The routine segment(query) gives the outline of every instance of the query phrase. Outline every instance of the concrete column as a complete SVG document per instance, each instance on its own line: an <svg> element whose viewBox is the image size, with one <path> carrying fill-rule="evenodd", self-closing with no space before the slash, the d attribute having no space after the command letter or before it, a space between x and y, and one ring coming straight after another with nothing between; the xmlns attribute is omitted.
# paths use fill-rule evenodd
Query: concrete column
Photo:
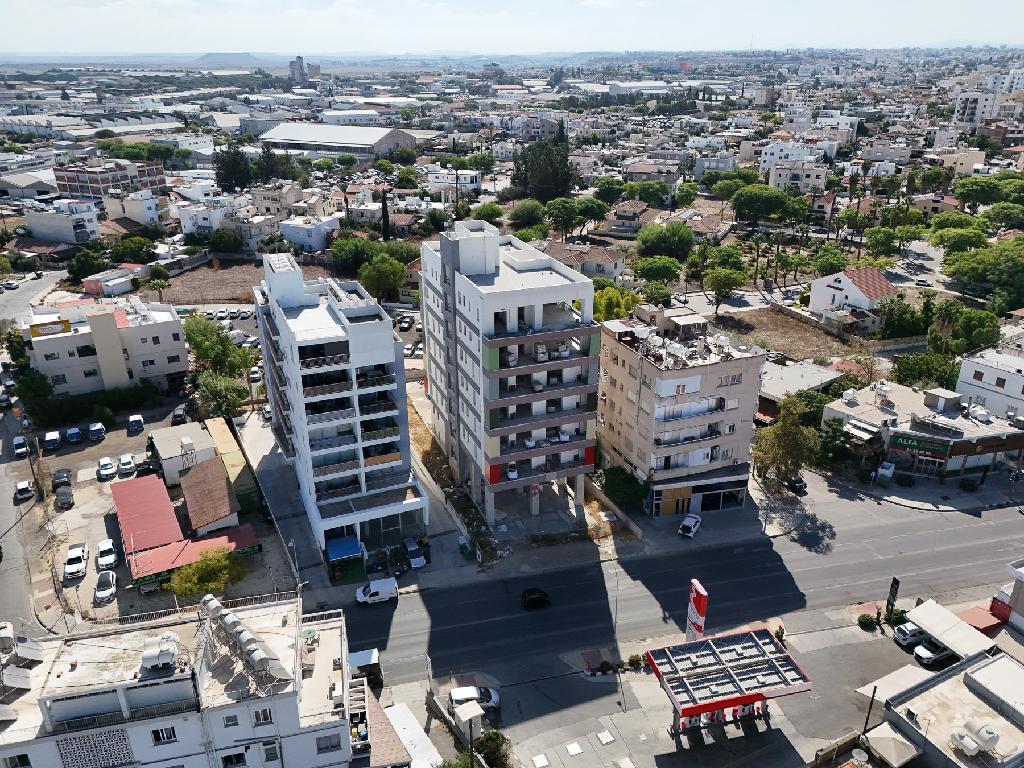
<svg viewBox="0 0 1024 768"><path fill-rule="evenodd" d="M488 489L484 489L483 494L483 508L485 517L485 521L488 526L493 528L495 523L494 492Z"/></svg>
<svg viewBox="0 0 1024 768"><path fill-rule="evenodd" d="M574 481L574 508L576 517L583 523L584 517L584 499L585 475L581 473L575 476Z"/></svg>
<svg viewBox="0 0 1024 768"><path fill-rule="evenodd" d="M532 516L539 516L540 512L540 495L539 486L534 485L529 488L530 512Z"/></svg>

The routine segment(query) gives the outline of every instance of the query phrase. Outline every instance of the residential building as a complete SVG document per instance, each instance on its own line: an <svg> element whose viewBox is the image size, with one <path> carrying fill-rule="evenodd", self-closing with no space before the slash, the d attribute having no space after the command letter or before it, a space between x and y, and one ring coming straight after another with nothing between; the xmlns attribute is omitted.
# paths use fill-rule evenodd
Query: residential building
<svg viewBox="0 0 1024 768"><path fill-rule="evenodd" d="M155 195L151 189L145 189L135 192L126 193L120 190L112 190L105 195L102 200L103 206L109 219L125 218L137 223L145 225L154 225L166 223L170 218L170 214L167 197Z"/></svg>
<svg viewBox="0 0 1024 768"><path fill-rule="evenodd" d="M546 254L555 258L563 264L591 278L604 278L618 282L626 268L626 255L615 247L608 244L588 243L567 243L551 239L540 241L536 244L537 248Z"/></svg>
<svg viewBox="0 0 1024 768"><path fill-rule="evenodd" d="M653 221L659 215L659 211L652 209L644 202L640 200L628 200L617 204L608 215L600 230L601 234L611 237L627 239L635 239L639 231L644 225Z"/></svg>
<svg viewBox="0 0 1024 768"><path fill-rule="evenodd" d="M246 194L240 195L223 195L205 198L201 201L178 203L171 208L172 216L179 219L182 234L210 234L215 230L224 227L225 219L235 214L244 215L252 212L252 198Z"/></svg>
<svg viewBox="0 0 1024 768"><path fill-rule="evenodd" d="M76 244L84 243L100 237L97 209L92 202L83 200L68 200L60 199L53 202L51 207L40 210L29 207L25 212L25 222L34 239L49 242L58 242Z"/></svg>
<svg viewBox="0 0 1024 768"><path fill-rule="evenodd" d="M242 251L248 253L255 253L259 251L261 242L268 237L278 232L278 218L272 215L254 214L235 212L224 218L222 227L238 234L242 241Z"/></svg>
<svg viewBox="0 0 1024 768"><path fill-rule="evenodd" d="M907 145L875 140L872 144L861 149L860 155L863 160L869 160L873 162L890 162L899 165L905 165L911 161L912 148Z"/></svg>
<svg viewBox="0 0 1024 768"><path fill-rule="evenodd" d="M842 372L830 367L821 366L809 361L788 359L780 353L771 352L766 355L766 362L762 370L756 420L764 425L773 423L778 414L778 406L786 398L801 392L821 392L843 376Z"/></svg>
<svg viewBox="0 0 1024 768"><path fill-rule="evenodd" d="M99 200L111 190L135 191L137 189L150 189L157 190L167 185L163 167L160 162L138 161L130 161L117 159L102 161L96 158L90 160L56 167L54 173L57 189L64 196Z"/></svg>
<svg viewBox="0 0 1024 768"><path fill-rule="evenodd" d="M678 164L669 163L636 162L629 165L626 170L625 177L626 182L636 181L641 182L648 181L663 182L673 191L679 178Z"/></svg>
<svg viewBox="0 0 1024 768"><path fill-rule="evenodd" d="M276 217L283 218L288 216L293 205L303 200L305 192L299 184L286 181L276 181L265 184L255 186L248 188L247 192L252 198L255 213L264 214Z"/></svg>
<svg viewBox="0 0 1024 768"><path fill-rule="evenodd" d="M759 161L759 172L764 174L771 170L774 166L780 163L791 163L816 162L822 159L823 151L815 145L799 141L775 141L767 144L761 151Z"/></svg>
<svg viewBox="0 0 1024 768"><path fill-rule="evenodd" d="M1007 339L997 347L981 350L962 358L956 389L968 404L983 406L986 410L1012 420L1019 416L1024 418L1024 353L1020 337Z"/></svg>
<svg viewBox="0 0 1024 768"><path fill-rule="evenodd" d="M309 252L324 250L335 232L339 229L343 214L335 214L330 216L318 217L293 217L280 222L279 227L280 234L284 240Z"/></svg>
<svg viewBox="0 0 1024 768"><path fill-rule="evenodd" d="M653 516L701 513L743 506L749 473L749 451L764 351L756 346L735 343L727 336L708 336L708 320L688 309L667 309L645 304L636 307L631 319L604 321L601 333L601 377L598 412L598 437L605 463L625 468L641 482L651 481L651 489L645 501L645 510Z"/></svg>
<svg viewBox="0 0 1024 768"><path fill-rule="evenodd" d="M333 125L303 122L283 122L261 134L260 141L274 149L297 150L305 152L306 156L315 159L323 157L334 158L341 154L351 154L362 160L370 160L377 156L388 155L402 147L416 148L416 138L408 132L395 128Z"/></svg>
<svg viewBox="0 0 1024 768"><path fill-rule="evenodd" d="M811 283L811 291L808 308L813 316L847 329L871 332L877 330L881 320L877 308L880 300L898 295L898 291L876 267L862 267L815 279Z"/></svg>
<svg viewBox="0 0 1024 768"><path fill-rule="evenodd" d="M716 171L727 172L734 171L737 167L737 160L735 155L725 150L709 155L700 155L695 158L694 162L693 177L695 181L699 181L707 171Z"/></svg>
<svg viewBox="0 0 1024 768"><path fill-rule="evenodd" d="M827 175L829 170L828 166L814 162L778 162L770 168L769 186L778 190L786 190L795 189L804 194L813 190L824 191Z"/></svg>
<svg viewBox="0 0 1024 768"><path fill-rule="evenodd" d="M122 265L118 267L111 268L89 276L82 280L82 290L84 294L97 298L118 296L130 292L133 288L133 279L142 279L149 271L149 265Z"/></svg>
<svg viewBox="0 0 1024 768"><path fill-rule="evenodd" d="M458 183L458 194L462 196L481 193L482 173L477 170L468 169L462 170L453 170L448 168L427 172L427 186L432 191L447 189L454 190Z"/></svg>
<svg viewBox="0 0 1024 768"><path fill-rule="evenodd" d="M502 493L528 494L530 514L539 514L541 486L551 484L572 513L582 519L584 475L594 470L598 329L593 322L593 284L591 280L512 236L503 236L486 221L459 221L438 240L421 245L421 311L423 315L427 393L431 406L433 433L447 456L455 478L469 489L489 525L494 525L496 497Z"/></svg>
<svg viewBox="0 0 1024 768"><path fill-rule="evenodd" d="M289 62L289 78L293 84L302 84L306 83L308 79L305 64L302 56L298 56Z"/></svg>
<svg viewBox="0 0 1024 768"><path fill-rule="evenodd" d="M953 100L953 121L961 127L975 127L983 123L985 119L995 116L998 94L991 91L969 90L956 93Z"/></svg>
<svg viewBox="0 0 1024 768"><path fill-rule="evenodd" d="M348 109L344 110L325 110L320 115L322 122L333 125L377 125L383 122L380 114L377 110L371 109Z"/></svg>
<svg viewBox="0 0 1024 768"><path fill-rule="evenodd" d="M184 133L182 134L173 134L165 136L155 137L150 140L150 144L171 146L176 149L186 149L191 150L208 149L214 146L213 138L211 135L199 133Z"/></svg>
<svg viewBox="0 0 1024 768"><path fill-rule="evenodd" d="M183 475L199 464L215 459L217 455L216 444L203 422L188 422L183 424L158 428L149 433L150 440L150 450L156 462L159 463L164 484L169 487L180 485Z"/></svg>
<svg viewBox="0 0 1024 768"><path fill-rule="evenodd" d="M32 367L48 378L57 397L127 387L146 378L161 389L178 390L188 374L189 364L182 322L172 306L155 303L147 304L133 296L126 299L108 300L82 299L62 303L55 307L38 307L29 322L20 326Z"/></svg>
<svg viewBox="0 0 1024 768"><path fill-rule="evenodd" d="M272 428L281 450L294 468L301 501L316 540L324 551L332 540L353 540L370 550L389 544L399 544L404 536L420 536L428 522L428 504L411 469L402 343L393 330L391 319L358 283L327 278L304 282L301 270L291 255L269 254L263 257L265 279L255 290L258 323L273 418Z"/></svg>
<svg viewBox="0 0 1024 768"><path fill-rule="evenodd" d="M4 650L4 666L15 685L7 684L7 725L0 737L0 765L22 768L74 768L121 765L146 767L223 768L230 766L279 766L284 757L309 768L348 768L354 754L372 752L374 743L395 741L386 717L368 717L368 708L378 705L362 676L350 666L345 621L341 613L302 615L301 599L284 592L253 604L227 606L208 595L196 609L159 623L136 623L101 625L75 637L45 636L37 640L19 637Z"/></svg>
<svg viewBox="0 0 1024 768"><path fill-rule="evenodd" d="M915 196L912 205L923 213L925 220L930 219L934 214L960 210L960 205L959 200L951 195L939 193L929 193Z"/></svg>

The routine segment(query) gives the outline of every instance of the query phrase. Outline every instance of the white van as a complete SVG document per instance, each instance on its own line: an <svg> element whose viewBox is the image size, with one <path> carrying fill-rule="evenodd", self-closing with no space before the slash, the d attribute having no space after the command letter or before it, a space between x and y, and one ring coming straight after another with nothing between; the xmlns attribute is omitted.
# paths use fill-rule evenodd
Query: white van
<svg viewBox="0 0 1024 768"><path fill-rule="evenodd" d="M357 589L355 594L357 602L368 604L383 602L398 598L398 586L395 578L383 578L385 579L373 580Z"/></svg>
<svg viewBox="0 0 1024 768"><path fill-rule="evenodd" d="M500 697L497 689L487 687L468 686L453 689L450 693L448 699L449 712L453 712L457 707L470 701L476 701L483 710L498 709L500 706Z"/></svg>

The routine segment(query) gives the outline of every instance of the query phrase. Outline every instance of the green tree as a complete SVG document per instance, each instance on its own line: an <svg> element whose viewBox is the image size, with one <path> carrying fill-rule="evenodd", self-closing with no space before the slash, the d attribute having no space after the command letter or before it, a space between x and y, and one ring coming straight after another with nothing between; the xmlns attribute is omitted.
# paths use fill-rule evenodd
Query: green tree
<svg viewBox="0 0 1024 768"><path fill-rule="evenodd" d="M396 301L399 296L399 289L404 282L406 274L405 268L401 262L391 256L384 253L379 253L373 257L371 261L364 264L358 269L358 280L366 289L368 293L379 301Z"/></svg>
<svg viewBox="0 0 1024 768"><path fill-rule="evenodd" d="M923 227L916 225L901 225L894 228L897 251L901 253L905 250L912 241L920 239L923 235Z"/></svg>
<svg viewBox="0 0 1024 768"><path fill-rule="evenodd" d="M0 275L6 275L10 274L12 270L12 266L10 260L4 256L0 256Z"/></svg>
<svg viewBox="0 0 1024 768"><path fill-rule="evenodd" d="M245 577L246 569L240 556L231 552L226 548L216 548L201 555L198 561L179 567L173 571L170 582L166 586L176 597L181 598L211 593L222 594L228 585L239 582Z"/></svg>
<svg viewBox="0 0 1024 768"><path fill-rule="evenodd" d="M934 192L942 189L945 181L945 175L942 168L936 167L932 167L921 172L920 177L920 181L921 189L927 192Z"/></svg>
<svg viewBox="0 0 1024 768"><path fill-rule="evenodd" d="M720 306L724 300L732 296L746 281L746 274L738 270L715 268L706 271L703 275L703 287L714 295L715 312L717 316Z"/></svg>
<svg viewBox="0 0 1024 768"><path fill-rule="evenodd" d="M697 197L699 190L699 184L692 182L682 182L677 185L675 193L675 203L676 207L685 208L689 207Z"/></svg>
<svg viewBox="0 0 1024 768"><path fill-rule="evenodd" d="M170 274L167 268L163 265L158 263L151 264L149 275L150 279L161 280L170 280Z"/></svg>
<svg viewBox="0 0 1024 768"><path fill-rule="evenodd" d="M655 281L667 284L672 284L678 281L680 269L679 261L670 257L659 255L655 256L638 258L632 265L633 273L643 281Z"/></svg>
<svg viewBox="0 0 1024 768"><path fill-rule="evenodd" d="M917 208L902 206L887 206L879 209L879 220L882 226L896 228L902 225L922 225L924 221L923 213Z"/></svg>
<svg viewBox="0 0 1024 768"><path fill-rule="evenodd" d="M158 292L158 302L163 303L163 299L162 294L163 290L170 286L169 280L150 278L145 285L148 290Z"/></svg>
<svg viewBox="0 0 1024 768"><path fill-rule="evenodd" d="M14 392L25 405L29 412L35 414L45 409L53 394L53 388L48 378L39 371L30 368L23 370L15 385Z"/></svg>
<svg viewBox="0 0 1024 768"><path fill-rule="evenodd" d="M410 166L415 164L417 159L417 153L412 147L399 147L392 155L393 161L403 165Z"/></svg>
<svg viewBox="0 0 1024 768"><path fill-rule="evenodd" d="M494 154L490 152L477 152L466 157L466 163L471 168L479 171L484 175L492 174L496 161Z"/></svg>
<svg viewBox="0 0 1024 768"><path fill-rule="evenodd" d="M220 188L226 192L243 189L249 186L253 179L253 169L249 160L237 144L230 143L223 149L213 153L213 160L217 184Z"/></svg>
<svg viewBox="0 0 1024 768"><path fill-rule="evenodd" d="M799 476L802 469L812 463L819 454L819 437L815 427L805 426L799 421L803 410L799 401L791 396L785 398L779 405L778 415L774 424L756 431L751 451L752 465L757 476L771 482L782 483Z"/></svg>
<svg viewBox="0 0 1024 768"><path fill-rule="evenodd" d="M358 164L358 158L354 155L346 153L341 153L335 159L335 161L342 169L347 170Z"/></svg>
<svg viewBox="0 0 1024 768"><path fill-rule="evenodd" d="M606 203L612 205L618 201L623 195L625 184L621 179L614 177L609 177L605 176L597 179L595 183L595 196Z"/></svg>
<svg viewBox="0 0 1024 768"><path fill-rule="evenodd" d="M394 164L390 161L383 158L378 158L373 164L373 168L378 171L387 175L394 173Z"/></svg>
<svg viewBox="0 0 1024 768"><path fill-rule="evenodd" d="M632 181L626 183L623 190L623 196L627 199L638 199L650 206L662 206L670 194L669 185L659 181Z"/></svg>
<svg viewBox="0 0 1024 768"><path fill-rule="evenodd" d="M944 248L947 255L982 248L987 245L987 238L984 231L976 228L962 229L947 228L934 233L930 238L930 242L933 246Z"/></svg>
<svg viewBox="0 0 1024 768"><path fill-rule="evenodd" d="M515 156L513 164L512 185L524 190L527 195L545 203L560 197L567 197L575 182L575 172L568 158L568 150L565 145L547 141L538 141L531 144Z"/></svg>
<svg viewBox="0 0 1024 768"><path fill-rule="evenodd" d="M934 214L928 223L933 233L944 229L950 228L957 229L963 229L983 226L984 222L979 218L960 211L948 211Z"/></svg>
<svg viewBox="0 0 1024 768"><path fill-rule="evenodd" d="M937 386L948 389L954 389L959 375L960 363L953 357L931 353L903 354L894 357L889 378L903 386Z"/></svg>
<svg viewBox="0 0 1024 768"><path fill-rule="evenodd" d="M368 262L383 249L382 244L356 236L336 239L331 245L331 260L334 271L344 275L355 275L363 264Z"/></svg>
<svg viewBox="0 0 1024 768"><path fill-rule="evenodd" d="M885 227L872 227L865 230L865 243L869 254L878 257L892 256L898 252L898 246L895 229Z"/></svg>
<svg viewBox="0 0 1024 768"><path fill-rule="evenodd" d="M656 281L650 281L641 286L640 291L646 301L656 305L660 305L671 297L671 292L664 283Z"/></svg>
<svg viewBox="0 0 1024 768"><path fill-rule="evenodd" d="M900 338L921 335L924 331L921 313L911 305L901 296L891 296L882 299L878 304L877 308L882 320L880 334L881 338Z"/></svg>
<svg viewBox="0 0 1024 768"><path fill-rule="evenodd" d="M981 217L994 229L1006 228L1011 229L1017 229L1024 228L1024 205L1010 202L999 202L994 204L982 213Z"/></svg>
<svg viewBox="0 0 1024 768"><path fill-rule="evenodd" d="M501 218L503 214L502 208L498 205L494 203L486 203L476 207L473 211L473 219L486 221L491 224L496 224Z"/></svg>
<svg viewBox="0 0 1024 768"><path fill-rule="evenodd" d="M982 176L971 176L958 179L954 186L954 193L957 199L972 213L976 213L979 205L988 205L998 202L1002 197L1002 189L998 180Z"/></svg>
<svg viewBox="0 0 1024 768"><path fill-rule="evenodd" d="M593 222L595 223L604 220L611 208L604 201L591 197L584 197L576 200L578 217L582 220L584 225Z"/></svg>
<svg viewBox="0 0 1024 768"><path fill-rule="evenodd" d="M518 201L512 208L508 217L511 224L515 227L530 227L544 222L544 205L537 200L528 198Z"/></svg>
<svg viewBox="0 0 1024 768"><path fill-rule="evenodd" d="M237 253L241 251L243 243L241 237L237 232L223 228L218 228L211 233L209 241L209 247L212 252L219 253Z"/></svg>
<svg viewBox="0 0 1024 768"><path fill-rule="evenodd" d="M509 768L511 760L511 742L501 731L489 730L480 735L474 742L474 747L478 754L482 756L487 765L493 768Z"/></svg>
<svg viewBox="0 0 1024 768"><path fill-rule="evenodd" d="M737 220L750 221L753 227L763 220L784 215L789 209L790 201L786 193L761 184L750 184L735 192L732 198L732 203Z"/></svg>
<svg viewBox="0 0 1024 768"><path fill-rule="evenodd" d="M545 214L552 227L565 238L577 225L580 219L577 201L567 197L559 197L548 202L545 207Z"/></svg>
<svg viewBox="0 0 1024 768"><path fill-rule="evenodd" d="M849 258L840 248L830 243L821 244L811 259L811 268L817 277L827 276L841 272L849 267Z"/></svg>
<svg viewBox="0 0 1024 768"><path fill-rule="evenodd" d="M610 285L595 291L594 302L594 321L601 322L607 320L624 318L630 312L641 302L641 297L633 292L614 285Z"/></svg>
<svg viewBox="0 0 1024 768"><path fill-rule="evenodd" d="M681 261L686 259L693 247L694 239L692 230L685 224L681 222L671 222L664 226L657 224L648 224L643 226L638 233L636 240L637 253L641 256L651 256L658 255L669 256Z"/></svg>
<svg viewBox="0 0 1024 768"><path fill-rule="evenodd" d="M71 279L79 282L87 277L107 269L109 264L106 255L99 251L83 248L69 261L68 271Z"/></svg>
<svg viewBox="0 0 1024 768"><path fill-rule="evenodd" d="M1003 178L999 180L1001 192L1001 199L1006 202L1024 205L1024 179L1016 178Z"/></svg>
<svg viewBox="0 0 1024 768"><path fill-rule="evenodd" d="M834 417L824 420L821 424L819 435L819 441L818 462L827 465L838 465L848 458L851 453L843 420L839 418Z"/></svg>
<svg viewBox="0 0 1024 768"><path fill-rule="evenodd" d="M196 359L196 367L201 371L208 371L216 375L233 381L255 363L255 353L248 349L236 347L221 327L202 316L194 315L185 319L183 326L186 339L192 353Z"/></svg>
<svg viewBox="0 0 1024 768"><path fill-rule="evenodd" d="M730 201L736 193L746 185L740 179L724 179L711 186L711 191L714 196L722 200Z"/></svg>
<svg viewBox="0 0 1024 768"><path fill-rule="evenodd" d="M329 158L322 158L313 162L312 167L316 170L323 172L330 172L335 166L334 161Z"/></svg>
<svg viewBox="0 0 1024 768"><path fill-rule="evenodd" d="M396 183L396 187L400 189L416 189L419 185L419 178L416 170L412 167L407 166L400 169L397 174Z"/></svg>
<svg viewBox="0 0 1024 768"><path fill-rule="evenodd" d="M116 263L126 263L147 264L156 258L156 252L153 242L145 238L136 236L125 236L110 248L110 259Z"/></svg>
<svg viewBox="0 0 1024 768"><path fill-rule="evenodd" d="M420 249L418 244L413 242L398 240L392 240L382 244L383 252L384 252L406 265L420 258Z"/></svg>

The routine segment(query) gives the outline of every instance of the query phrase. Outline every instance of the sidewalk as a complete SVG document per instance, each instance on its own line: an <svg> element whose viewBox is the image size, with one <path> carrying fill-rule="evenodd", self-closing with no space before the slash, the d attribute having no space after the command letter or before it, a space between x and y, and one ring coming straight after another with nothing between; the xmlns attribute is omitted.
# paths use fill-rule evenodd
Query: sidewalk
<svg viewBox="0 0 1024 768"><path fill-rule="evenodd" d="M1010 483L1008 473L989 473L984 483L975 492L960 489L958 476L948 478L943 482L933 478L916 478L916 485L909 487L898 486L895 482L886 487L851 482L809 467L807 472L812 472L820 477L832 491L841 490L845 498L856 497L868 498L906 508L927 511L955 511L971 514L998 508L1024 504L1024 487L1021 491L1021 499L1013 498L1014 484Z"/></svg>

